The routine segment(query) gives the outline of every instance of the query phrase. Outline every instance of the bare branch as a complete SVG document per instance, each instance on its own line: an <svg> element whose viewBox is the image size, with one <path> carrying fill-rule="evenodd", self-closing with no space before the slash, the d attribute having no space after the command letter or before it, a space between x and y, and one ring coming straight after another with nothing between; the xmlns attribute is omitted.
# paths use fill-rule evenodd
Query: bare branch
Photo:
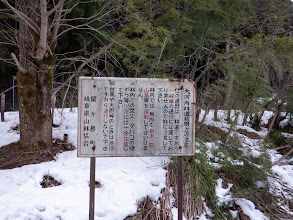
<svg viewBox="0 0 293 220"><path fill-rule="evenodd" d="M11 56L15 63L19 71L23 73L26 73L28 71L26 69L22 67L17 58L15 54L13 53L11 53Z"/></svg>
<svg viewBox="0 0 293 220"><path fill-rule="evenodd" d="M46 15L48 16L48 17L54 13L55 13L59 10L62 9L64 4L65 0L61 0L57 5L53 5L55 6L49 11L48 11Z"/></svg>
<svg viewBox="0 0 293 220"><path fill-rule="evenodd" d="M37 34L39 34L40 29L39 28L37 24L31 20L28 16L21 12L11 5L9 4L7 0L1 0L16 16L24 22Z"/></svg>
<svg viewBox="0 0 293 220"><path fill-rule="evenodd" d="M15 62L10 59L0 58L0 61L2 61L8 64L15 65Z"/></svg>
<svg viewBox="0 0 293 220"><path fill-rule="evenodd" d="M7 31L5 30L12 30L11 33L16 33L17 31L16 29L11 26L11 25L6 22L7 21L2 20L2 22L0 26L1 31L0 32L0 36L5 40L1 42L0 43L0 44L9 45L17 47L17 43L15 37Z"/></svg>
<svg viewBox="0 0 293 220"><path fill-rule="evenodd" d="M40 0L40 7L41 23L40 34L40 38L38 43L38 47L36 53L36 57L35 57L38 61L42 60L45 55L47 47L47 39L48 25L47 6L47 1L45 0Z"/></svg>
<svg viewBox="0 0 293 220"><path fill-rule="evenodd" d="M73 78L77 76L80 72L87 64L91 62L98 57L103 53L109 49L113 44L115 42L111 41L110 43L102 48L101 48L99 52L91 56L87 59L81 64L79 66L68 79L56 88L53 90L51 98L52 100L55 97L58 91L69 83Z"/></svg>
<svg viewBox="0 0 293 220"><path fill-rule="evenodd" d="M55 44L57 40L57 36L59 28L61 23L60 18L61 20L62 11L64 3L65 0L61 0L63 1L60 1L60 5L59 2L56 8L55 6L56 10L54 20L53 19L54 23L53 27L51 43L54 44Z"/></svg>
<svg viewBox="0 0 293 220"><path fill-rule="evenodd" d="M68 31L81 29L85 30L89 30L97 32L98 32L100 31L97 31L101 29L110 24L108 24L101 19L115 10L110 10L106 12L103 15L102 13L106 7L110 5L113 1L114 0L110 0L96 13L89 17L85 18L67 19L62 19L62 21L68 21L66 22L78 20L81 21L85 21L83 24L77 25L64 24L63 27L67 26L67 29L63 30L62 32L58 34L57 39L61 36L68 32ZM97 21L101 21L99 22L104 23L104 25L98 29L94 28L91 26L89 25ZM75 7L76 7L77 4L71 8L70 11ZM64 13L64 10L63 11Z"/></svg>

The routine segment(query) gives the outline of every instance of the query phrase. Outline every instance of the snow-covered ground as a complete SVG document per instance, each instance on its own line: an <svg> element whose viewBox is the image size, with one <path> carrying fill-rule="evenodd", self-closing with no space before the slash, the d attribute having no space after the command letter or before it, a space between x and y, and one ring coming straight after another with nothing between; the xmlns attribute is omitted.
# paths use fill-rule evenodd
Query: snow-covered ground
<svg viewBox="0 0 293 220"><path fill-rule="evenodd" d="M17 219L21 220L28 219L35 220L39 219L48 220L54 219L73 220L88 219L89 205L89 172L90 158L77 158L77 152L75 151L65 152L57 156L55 161L47 162L39 164L29 165L14 169L0 170L0 219L13 220ZM147 157L137 158L96 158L96 180L102 184L101 188L96 188L95 213L95 219L112 220L122 220L127 216L135 214L140 203L148 196L155 201L161 196L161 191L166 185L166 165L169 161L169 157ZM64 133L69 134L69 141L76 146L77 139L77 109L55 110L54 123L61 125L53 130L53 137L62 139ZM268 219L263 213L259 211L251 201L243 198L234 198L228 193L234 184L229 184L227 189L222 188L222 180L218 178L216 191L219 198L219 205L234 200L241 208L243 212L253 220L264 220ZM10 128L18 124L18 112L5 112L5 122L0 122L0 147L19 140L19 134ZM286 187L293 192L293 166L282 166L276 165L271 168L279 176L279 181L272 181L271 185L277 193L284 193L282 187ZM256 140L243 137L244 151L248 149L258 156L262 151ZM40 183L45 175L50 175L60 182L60 186L43 189ZM227 130L231 126L222 120L216 122L212 120L213 112L211 111L206 118L205 123ZM208 156L213 166L221 166L216 162L222 159L220 154L217 158L208 152L217 147L217 143L206 143ZM270 150L271 161L274 162L282 156L275 151ZM265 136L266 130L257 132L246 126L238 127L256 133L261 136ZM207 206L206 212L199 216L201 220L209 218L212 214ZM242 161L230 160L231 164L242 165ZM173 207L174 219L177 219L177 209ZM225 112L219 111L220 119L225 116ZM267 112L264 118L269 118L271 113ZM237 213L231 210L231 215L236 217ZM291 196L287 191L286 196Z"/></svg>
<svg viewBox="0 0 293 220"><path fill-rule="evenodd" d="M271 171L277 175L275 178L270 177L270 192L281 197L285 197L292 200L293 198L293 165L280 165L278 164L271 167ZM229 193L229 191L233 186L229 184L227 189L222 188L222 179L218 179L217 182L216 192L220 203L226 203L232 200L241 207L242 211L252 220L264 220L269 219L264 214L257 210L252 202L244 198L232 198ZM241 149L244 154L249 154L255 157L259 157L264 151L269 154L272 164L283 156L276 151L269 149L263 149L261 146L261 140L256 139L252 139L244 135L242 135L236 132L232 132L231 136L236 134L244 147ZM205 124L215 126L227 132L231 125L225 121L226 115L226 111L219 111L218 113L219 121L213 121L214 113L212 109L207 115L204 122ZM210 164L216 167L222 166L218 162L223 156L216 157L211 153L213 149L217 149L218 147L217 143L205 143L207 157L210 159ZM239 113L236 129L243 129L256 134L263 138L267 135L268 129L262 127L262 131L256 131L248 126L242 126L243 114ZM266 111L262 119L263 123L267 124L269 119L273 116L273 112ZM225 158L227 162L230 161L231 165L241 165L242 161L231 160L231 158ZM292 215L293 211L286 206L280 203L280 208L281 208ZM200 116L200 121L202 120L205 112L203 110ZM288 119L286 119L279 124L284 124L288 123ZM291 137L292 134L282 133L286 137ZM293 158L285 161L287 163L292 163ZM234 111L232 111L232 121L235 117ZM236 214L235 212L231 211L232 216Z"/></svg>
<svg viewBox="0 0 293 220"><path fill-rule="evenodd" d="M57 156L56 161L24 166L19 168L4 170L0 170L0 219L10 219L17 220L30 219L34 220L41 219L58 219L77 220L88 219L89 205L89 188L90 158L77 158L77 153L75 149L74 151L66 152ZM128 216L136 213L138 205L142 201L148 196L153 200L157 200L160 196L161 190L165 187L166 175L165 165L170 160L166 157L146 157L142 158L96 158L96 180L100 182L102 186L101 188L96 188L95 215L95 219L112 220L117 219L123 219ZM65 108L62 118L60 112L57 112L53 123L62 125L58 128L54 128L53 136L57 138L62 138L64 133L69 134L69 141L76 145L77 135L77 113L75 108L72 112ZM18 116L16 112L8 112L5 114L6 122L0 122L0 147L20 139L18 134L10 128L18 123ZM50 175L63 185L49 188L42 188L40 183L45 175Z"/></svg>

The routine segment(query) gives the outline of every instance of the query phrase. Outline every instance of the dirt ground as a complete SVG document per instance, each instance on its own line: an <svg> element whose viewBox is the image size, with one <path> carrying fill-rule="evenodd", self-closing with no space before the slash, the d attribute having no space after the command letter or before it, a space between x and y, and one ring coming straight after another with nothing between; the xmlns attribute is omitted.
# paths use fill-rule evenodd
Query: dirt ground
<svg viewBox="0 0 293 220"><path fill-rule="evenodd" d="M10 169L23 166L23 165L36 164L43 162L45 162L55 160L56 155L62 152L67 151L74 150L75 148L72 144L63 142L62 140L58 139L54 139L52 144L53 145L45 149L40 149L33 151L28 152L20 148L19 143L20 142L15 142L0 148L0 169Z"/></svg>

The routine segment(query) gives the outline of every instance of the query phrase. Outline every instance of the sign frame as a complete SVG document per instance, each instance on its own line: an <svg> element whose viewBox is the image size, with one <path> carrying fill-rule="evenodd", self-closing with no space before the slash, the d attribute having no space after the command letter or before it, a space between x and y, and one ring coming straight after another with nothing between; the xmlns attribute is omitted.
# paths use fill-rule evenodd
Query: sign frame
<svg viewBox="0 0 293 220"><path fill-rule="evenodd" d="M195 154L195 113L196 91L196 86L192 80L184 79L172 79L150 78L128 78L106 77L79 77L78 109L78 143L77 147L78 157L122 157L165 156L190 156ZM183 144L182 139L177 149L172 152L152 151L144 152L140 151L130 152L116 152L98 153L97 148L101 149L102 141L93 141L91 153L84 153L82 147L83 137L84 133L83 132L86 127L84 123L84 115L85 111L83 108L87 100L85 97L94 97L93 95L97 94L97 89L103 89L112 83L115 95L115 99L118 94L118 90L128 88L121 86L131 83L133 84L135 89L135 94L138 98L137 90L148 88L152 85L157 93L154 95L156 100L159 94L158 89L165 88L170 88L171 93L166 92L164 95L168 94L171 98L168 100L172 101L171 99L174 94L180 94L180 113L178 113L181 120L179 128L180 130L180 134L182 137L183 121L183 117L187 118L182 114L188 114L188 128L190 130L188 134L188 146ZM184 91L189 91L190 96L189 97L187 107L189 108L189 112L183 112L184 98ZM155 115L162 114L162 105L156 102L155 108L159 106L161 109L156 109ZM143 101L136 101L135 108L141 110ZM96 97L99 103L95 105L96 109L102 104L104 103L101 97L99 98ZM110 90L106 91L99 91L98 94L105 96L106 92L109 96ZM117 109L116 114L117 119L121 117ZM141 136L144 138L141 131L138 131L137 136ZM102 110L100 110L99 118L103 117ZM114 106L117 108L117 100L115 100ZM96 126L103 126L96 122ZM138 124L135 129L140 129ZM120 87L115 87L118 83ZM161 125L158 121L157 126ZM149 113L146 117L150 117ZM157 143L155 147L159 147ZM90 98L89 98L88 103L90 103ZM148 95L152 95L149 92ZM116 149L119 146L115 146ZM188 148L188 151L184 150ZM114 133L114 135L118 135Z"/></svg>

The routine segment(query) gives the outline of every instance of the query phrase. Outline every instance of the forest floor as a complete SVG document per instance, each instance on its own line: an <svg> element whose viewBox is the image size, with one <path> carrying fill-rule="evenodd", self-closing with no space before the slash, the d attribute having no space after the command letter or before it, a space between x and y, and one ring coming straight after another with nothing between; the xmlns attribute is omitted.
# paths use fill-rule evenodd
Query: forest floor
<svg viewBox="0 0 293 220"><path fill-rule="evenodd" d="M32 151L28 151L24 150L20 147L19 142L14 142L5 146L0 147L0 169L10 169L23 166L26 165L35 164L39 164L39 163L51 161L56 159L56 155L63 152L73 150L76 148L70 143L67 143L60 139L54 139L52 144L53 145L49 147L44 149L39 149Z"/></svg>

